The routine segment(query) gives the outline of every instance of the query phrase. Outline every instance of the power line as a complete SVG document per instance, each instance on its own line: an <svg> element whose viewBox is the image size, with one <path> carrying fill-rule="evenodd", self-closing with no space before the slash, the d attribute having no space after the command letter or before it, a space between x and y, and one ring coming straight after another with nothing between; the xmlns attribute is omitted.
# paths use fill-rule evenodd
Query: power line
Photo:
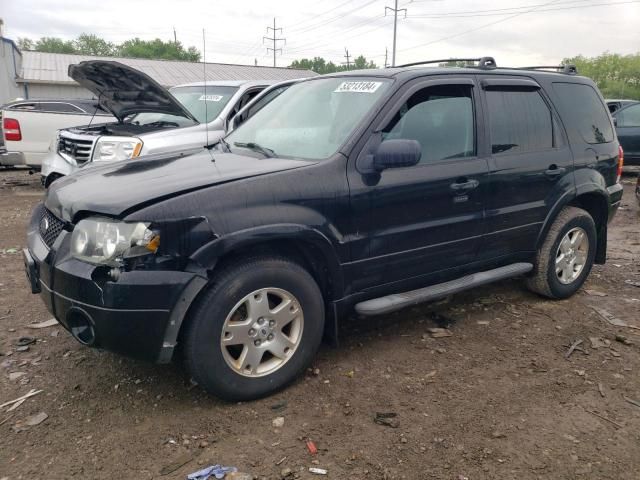
<svg viewBox="0 0 640 480"><path fill-rule="evenodd" d="M282 33L282 28L276 28L276 20L274 16L273 23L273 27L267 27L267 34L271 29L273 32L273 37L264 36L262 41L266 40L273 41L273 48L267 47L267 52L272 49L273 53L273 66L276 67L276 55L278 51L282 54L282 48L277 48L277 41L283 41L286 45L286 38L277 38L276 34L278 30Z"/></svg>
<svg viewBox="0 0 640 480"><path fill-rule="evenodd" d="M389 7L385 5L385 15L386 17L387 10L392 11L394 15L393 34L392 60L392 67L394 67L396 62L396 50L397 28L397 16L399 12L404 12L406 18L407 14L407 9L403 8L399 9L398 6L398 0L395 0L394 4L394 8Z"/></svg>
<svg viewBox="0 0 640 480"><path fill-rule="evenodd" d="M306 33L310 31L324 26L337 20L343 19L350 14L362 9L368 6L377 1L378 0L371 0L366 2L366 3L348 11L343 12L340 14L323 21L321 21L308 27L303 28L300 30L295 27L289 30L290 33L298 31L301 31L301 33Z"/></svg>
<svg viewBox="0 0 640 480"><path fill-rule="evenodd" d="M353 3L353 0L349 0L346 2L340 3L339 5L324 12L314 15L310 18L302 21L297 24L296 27L289 29L290 32L294 32L305 28L300 25L310 22L314 22L320 17L327 14L339 9L349 3Z"/></svg>

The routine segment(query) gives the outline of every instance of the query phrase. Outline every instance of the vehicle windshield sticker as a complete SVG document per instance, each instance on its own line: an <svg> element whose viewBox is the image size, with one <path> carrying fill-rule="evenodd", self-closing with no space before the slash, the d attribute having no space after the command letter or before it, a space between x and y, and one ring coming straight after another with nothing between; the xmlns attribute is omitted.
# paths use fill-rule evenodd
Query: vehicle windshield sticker
<svg viewBox="0 0 640 480"><path fill-rule="evenodd" d="M221 99L222 101L223 96L219 95L204 95L204 94L200 96L199 101L206 101L219 102Z"/></svg>
<svg viewBox="0 0 640 480"><path fill-rule="evenodd" d="M334 92L335 93L349 92L364 93L374 93L380 86L383 82L369 81L347 81L339 85Z"/></svg>

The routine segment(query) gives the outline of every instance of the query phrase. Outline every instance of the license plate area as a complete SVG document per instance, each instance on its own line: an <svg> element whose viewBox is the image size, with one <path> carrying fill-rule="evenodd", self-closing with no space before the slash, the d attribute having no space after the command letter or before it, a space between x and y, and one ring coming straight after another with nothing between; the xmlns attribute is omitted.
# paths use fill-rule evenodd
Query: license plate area
<svg viewBox="0 0 640 480"><path fill-rule="evenodd" d="M23 249L23 258L25 270L26 275L30 285L32 293L37 294L41 292L41 286L40 286L38 270L35 262L33 258L28 249Z"/></svg>

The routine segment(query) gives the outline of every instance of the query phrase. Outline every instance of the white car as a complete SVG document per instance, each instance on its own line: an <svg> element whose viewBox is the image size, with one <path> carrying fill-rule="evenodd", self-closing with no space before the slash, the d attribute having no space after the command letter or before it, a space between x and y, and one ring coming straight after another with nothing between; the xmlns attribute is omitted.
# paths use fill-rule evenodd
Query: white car
<svg viewBox="0 0 640 480"><path fill-rule="evenodd" d="M74 100L30 99L15 101L4 105L0 110L4 143L4 147L0 155L0 165L7 166L24 165L39 169L43 159L47 154L52 140L59 129L88 124L93 120L98 123L116 120L100 107L96 100Z"/></svg>
<svg viewBox="0 0 640 480"><path fill-rule="evenodd" d="M259 93L275 81L222 81L193 83L177 86L167 90L146 74L114 61L89 61L69 66L69 76L96 95L101 106L116 118L116 122L60 130L53 149L43 162L41 173L45 187L55 180L91 163L124 160L144 155L167 153L184 154L217 142L226 132L233 117Z"/></svg>

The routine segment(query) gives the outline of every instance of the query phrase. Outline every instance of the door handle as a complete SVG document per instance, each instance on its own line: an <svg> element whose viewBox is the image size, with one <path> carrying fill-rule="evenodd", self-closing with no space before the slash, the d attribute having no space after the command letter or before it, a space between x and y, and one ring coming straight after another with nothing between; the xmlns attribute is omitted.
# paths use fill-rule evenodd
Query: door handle
<svg viewBox="0 0 640 480"><path fill-rule="evenodd" d="M474 179L468 180L464 179L464 180L455 182L450 185L450 189L456 192L460 192L469 191L474 189L478 187L480 182Z"/></svg>
<svg viewBox="0 0 640 480"><path fill-rule="evenodd" d="M557 165L553 164L543 173L549 177L555 177L564 174L566 170L566 168L562 167L558 167Z"/></svg>

